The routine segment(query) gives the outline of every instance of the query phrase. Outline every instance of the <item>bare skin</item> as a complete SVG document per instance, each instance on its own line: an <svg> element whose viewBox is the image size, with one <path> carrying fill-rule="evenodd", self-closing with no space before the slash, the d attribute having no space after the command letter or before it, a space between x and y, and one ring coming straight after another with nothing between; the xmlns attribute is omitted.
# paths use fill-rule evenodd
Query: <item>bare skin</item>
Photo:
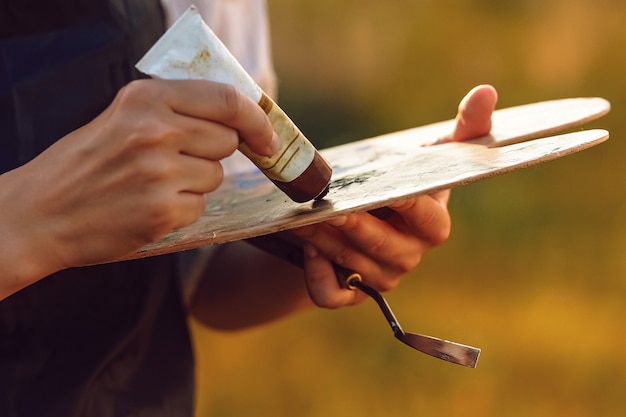
<svg viewBox="0 0 626 417"><path fill-rule="evenodd" d="M65 268L115 260L130 253L178 228L191 223L199 217L205 206L204 193L214 190L222 181L223 172L219 161L235 151L241 137L258 153L272 155L277 146L272 127L264 112L253 102L229 86L201 81L142 80L131 83L121 90L111 105L92 122L64 137L32 161L0 177L0 300L52 273Z"/></svg>
<svg viewBox="0 0 626 417"><path fill-rule="evenodd" d="M204 208L204 194L218 188L223 176L220 160L234 152L241 137L258 153L270 155L277 149L276 139L267 117L256 104L227 86L201 81L174 81L145 80L131 83L120 92L112 104L95 120L63 138L28 164L0 176L0 300L52 273L66 268L116 260L197 219ZM448 191L390 206L397 214L385 222L365 213L342 217L326 223L299 229L295 233L306 242L304 272L270 256L243 242L223 246L208 267L193 301L191 313L208 326L225 329L235 329L263 323L312 305L334 308L357 303L363 298L356 292L339 288L330 261L348 268L368 272L364 277L368 284L382 291L393 289L403 274L417 266L426 251L448 239L450 220L447 209ZM462 140L488 133L497 96L493 87L481 86L471 91L461 104L452 140Z"/></svg>
<svg viewBox="0 0 626 417"><path fill-rule="evenodd" d="M451 221L447 207L450 194L449 190L432 195L419 197L390 207L397 213L390 219L384 221L366 213L349 215L332 220L321 226L304 228L295 232L310 243L305 248L307 285L312 298L317 305L329 308L335 308L359 302L366 296L360 292L341 289L336 282L329 259L342 266L357 271L368 271L363 275L366 283L380 291L388 291L396 287L401 276L416 267L425 253L448 239L451 228ZM497 92L490 86L478 86L468 93L459 106L454 130L450 135L450 140L460 141L487 135L491 128L491 116L497 100Z"/></svg>
<svg viewBox="0 0 626 417"><path fill-rule="evenodd" d="M342 289L337 282L331 261L344 267L362 272L366 283L380 291L387 291L395 288L404 274L417 266L423 256L429 249L446 241L450 232L451 222L447 207L450 191L445 191L433 195L419 197L403 203L388 206L397 213L385 222L367 213L348 215L320 224L299 229L293 232L305 241L305 266L304 271L271 258L257 249L244 243L225 245L209 266L195 296L191 313L208 327L232 330L263 323L289 314L315 304L322 307L333 308L356 304L366 298L361 292ZM456 126L448 139L460 141L488 134L491 128L491 118L498 96L492 86L477 86L464 98L459 107Z"/></svg>

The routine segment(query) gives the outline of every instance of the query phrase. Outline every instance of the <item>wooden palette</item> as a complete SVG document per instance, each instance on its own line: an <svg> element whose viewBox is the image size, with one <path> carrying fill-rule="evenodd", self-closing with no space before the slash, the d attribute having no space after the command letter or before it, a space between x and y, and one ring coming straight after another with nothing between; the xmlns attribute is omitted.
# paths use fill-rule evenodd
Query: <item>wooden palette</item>
<svg viewBox="0 0 626 417"><path fill-rule="evenodd" d="M610 109L610 104L602 98L575 98L541 102L494 111L492 131L490 135L468 142L434 144L440 138L451 132L455 122L451 120L362 140L322 150L322 155L333 165L333 176L328 195L320 202L294 203L255 168L227 177L219 189L207 195L207 204L203 216L193 224L173 232L161 240L143 248L130 258L152 256L265 235L324 221L340 215L371 210L420 195L458 186L548 161L592 147L608 139L608 132L604 130L585 130L554 136L550 135L572 129L605 115Z"/></svg>

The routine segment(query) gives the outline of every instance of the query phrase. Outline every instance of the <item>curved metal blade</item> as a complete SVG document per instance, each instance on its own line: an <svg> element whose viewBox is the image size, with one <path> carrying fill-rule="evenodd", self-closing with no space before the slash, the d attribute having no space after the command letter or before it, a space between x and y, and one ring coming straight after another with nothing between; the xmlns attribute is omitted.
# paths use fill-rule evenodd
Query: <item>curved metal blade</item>
<svg viewBox="0 0 626 417"><path fill-rule="evenodd" d="M361 290L375 300L393 331L395 337L407 345L421 352L448 362L473 368L477 365L480 349L429 336L407 333L403 331L387 302L379 292L364 284L359 273L333 264L339 284L345 288ZM294 241L293 236L283 233L258 237L247 240L261 249L285 259L302 268L304 263L301 241ZM378 217L384 218L393 212L388 209L383 209L374 214Z"/></svg>
<svg viewBox="0 0 626 417"><path fill-rule="evenodd" d="M388 304L382 295L372 288L363 283L360 274L339 267L335 269L337 273L348 277L345 281L348 288L359 289L374 299L383 313L394 333L395 337L407 345L423 353L448 362L465 366L475 368L480 354L480 349L465 345L425 335L408 333L404 332Z"/></svg>
<svg viewBox="0 0 626 417"><path fill-rule="evenodd" d="M399 340L413 348L431 356L450 362L472 368L476 367L481 350L477 348L429 336L407 333L395 335Z"/></svg>

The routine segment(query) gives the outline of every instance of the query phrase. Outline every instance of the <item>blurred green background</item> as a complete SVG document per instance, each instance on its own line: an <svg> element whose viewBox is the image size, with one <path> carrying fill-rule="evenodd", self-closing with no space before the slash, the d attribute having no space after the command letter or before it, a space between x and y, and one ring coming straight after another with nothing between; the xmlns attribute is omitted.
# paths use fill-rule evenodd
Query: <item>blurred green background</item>
<svg viewBox="0 0 626 417"><path fill-rule="evenodd" d="M499 108L557 98L598 95L612 101L612 113L589 126L606 128L612 134L609 142L575 155L454 190L450 204L454 228L449 242L427 254L419 268L386 296L405 329L482 347L482 357L476 370L459 367L419 354L396 341L373 301L338 311L315 310L265 327L238 334L211 333L194 326L199 363L198 416L215 416L460 416L626 416L626 255L626 209L624 164L626 123L623 119L626 101L626 2L619 0L494 0L424 1L322 0L313 1L269 0L274 54L280 85L279 102L312 141L322 147L452 118L461 97L475 85L489 82L500 91Z"/></svg>

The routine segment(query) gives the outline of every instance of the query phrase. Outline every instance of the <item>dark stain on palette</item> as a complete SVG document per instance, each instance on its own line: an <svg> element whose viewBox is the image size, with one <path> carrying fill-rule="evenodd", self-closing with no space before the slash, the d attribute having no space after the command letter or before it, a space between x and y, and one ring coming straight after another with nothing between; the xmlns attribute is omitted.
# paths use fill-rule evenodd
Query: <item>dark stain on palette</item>
<svg viewBox="0 0 626 417"><path fill-rule="evenodd" d="M368 180L381 174L377 171L373 170L358 175L350 176L346 176L335 180L331 182L330 187L331 190L338 190L346 188L352 186L356 184L360 185L365 184Z"/></svg>

